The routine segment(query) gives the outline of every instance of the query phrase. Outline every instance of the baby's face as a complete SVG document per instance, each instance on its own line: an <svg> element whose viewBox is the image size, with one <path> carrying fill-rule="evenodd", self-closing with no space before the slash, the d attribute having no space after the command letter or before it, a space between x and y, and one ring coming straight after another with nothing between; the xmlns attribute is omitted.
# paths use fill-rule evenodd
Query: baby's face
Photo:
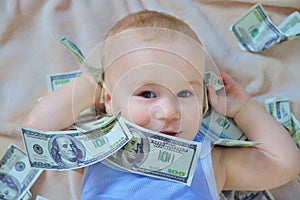
<svg viewBox="0 0 300 200"><path fill-rule="evenodd" d="M118 58L105 72L105 79L104 83L106 88L105 101L106 109L108 113L112 113L120 111L122 116L140 126L169 135L186 139L192 140L198 131L202 120L203 106L203 82L204 66L193 66L186 57L174 53L178 47L186 53L200 60L204 58L200 55L196 55L194 51L178 42L174 42L171 44L160 45L160 48L142 49L134 51Z"/></svg>

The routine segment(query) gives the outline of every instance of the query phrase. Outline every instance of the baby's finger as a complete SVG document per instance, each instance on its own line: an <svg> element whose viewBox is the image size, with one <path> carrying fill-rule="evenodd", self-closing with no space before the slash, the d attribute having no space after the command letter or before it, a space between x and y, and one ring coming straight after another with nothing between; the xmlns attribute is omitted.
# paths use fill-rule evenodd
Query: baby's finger
<svg viewBox="0 0 300 200"><path fill-rule="evenodd" d="M216 107L218 104L218 95L217 95L215 90L214 89L214 88L209 86L208 89L208 95L210 104L214 107Z"/></svg>
<svg viewBox="0 0 300 200"><path fill-rule="evenodd" d="M221 77L223 81L225 88L230 88L232 86L237 84L235 80L227 73L223 71L221 72L220 73Z"/></svg>
<svg viewBox="0 0 300 200"><path fill-rule="evenodd" d="M208 87L208 92L209 100L210 104L214 107L216 111L222 114L226 114L226 103L225 99L226 99L224 95L218 95L214 89L213 87Z"/></svg>

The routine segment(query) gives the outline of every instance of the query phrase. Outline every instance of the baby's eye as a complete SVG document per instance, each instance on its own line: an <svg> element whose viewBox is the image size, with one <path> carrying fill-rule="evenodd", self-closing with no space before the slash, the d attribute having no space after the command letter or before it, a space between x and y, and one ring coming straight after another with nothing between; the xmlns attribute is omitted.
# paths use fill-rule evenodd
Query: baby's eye
<svg viewBox="0 0 300 200"><path fill-rule="evenodd" d="M192 95L192 93L191 92L187 90L182 90L184 91L180 91L177 95L179 97L188 97Z"/></svg>
<svg viewBox="0 0 300 200"><path fill-rule="evenodd" d="M149 91L145 91L143 92L139 95L145 98L155 98L156 97L154 93Z"/></svg>

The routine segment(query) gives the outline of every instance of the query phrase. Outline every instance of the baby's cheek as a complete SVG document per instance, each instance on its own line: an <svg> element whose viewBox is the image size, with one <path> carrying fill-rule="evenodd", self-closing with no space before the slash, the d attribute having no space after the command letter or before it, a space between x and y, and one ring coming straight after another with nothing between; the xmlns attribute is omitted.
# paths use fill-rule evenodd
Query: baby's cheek
<svg viewBox="0 0 300 200"><path fill-rule="evenodd" d="M128 120L129 120L138 125L144 127L146 127L151 121L149 114L149 111L148 113L147 109L139 107L140 106L129 106L128 115Z"/></svg>
<svg viewBox="0 0 300 200"><path fill-rule="evenodd" d="M201 125L203 118L203 111L202 107L196 105L196 106L191 107L191 106L183 108L184 110L184 112L181 117L182 117L182 125L185 126L189 127L189 128L193 133L196 129L196 133L198 131Z"/></svg>

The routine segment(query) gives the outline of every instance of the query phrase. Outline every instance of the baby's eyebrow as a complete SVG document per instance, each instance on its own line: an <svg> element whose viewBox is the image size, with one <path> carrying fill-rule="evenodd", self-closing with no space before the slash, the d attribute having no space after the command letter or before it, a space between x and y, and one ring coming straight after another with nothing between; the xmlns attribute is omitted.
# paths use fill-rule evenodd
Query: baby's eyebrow
<svg viewBox="0 0 300 200"><path fill-rule="evenodd" d="M199 80L191 80L187 82L191 85L198 86L199 86L203 85L203 81Z"/></svg>

